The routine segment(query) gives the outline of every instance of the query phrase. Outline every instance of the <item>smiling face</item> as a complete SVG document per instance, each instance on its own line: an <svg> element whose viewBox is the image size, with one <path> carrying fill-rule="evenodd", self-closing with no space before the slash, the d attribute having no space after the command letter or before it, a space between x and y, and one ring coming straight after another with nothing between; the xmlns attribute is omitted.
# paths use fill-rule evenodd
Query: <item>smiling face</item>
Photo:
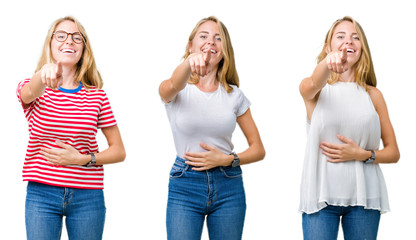
<svg viewBox="0 0 416 240"><path fill-rule="evenodd" d="M53 58L56 62L59 61L65 66L71 67L75 67L81 58L83 53L84 43L75 43L73 40L71 35L68 35L67 39L62 42L56 40L55 36L52 37L50 45ZM70 21L64 21L56 26L55 32L62 31L68 33L74 33L79 32L77 26L74 22Z"/></svg>
<svg viewBox="0 0 416 240"><path fill-rule="evenodd" d="M335 28L332 37L330 45L330 51L336 51L336 50L340 51L345 48L347 49L347 61L349 66L353 66L357 63L361 56L361 52L362 48L360 39L358 34L355 28L353 23L349 21L341 21Z"/></svg>
<svg viewBox="0 0 416 240"><path fill-rule="evenodd" d="M189 53L200 53L204 52L204 53L209 51L211 55L210 62L211 66L218 67L219 62L223 59L222 46L222 38L221 40L218 24L212 21L207 21L199 26L195 35L191 42L189 44Z"/></svg>

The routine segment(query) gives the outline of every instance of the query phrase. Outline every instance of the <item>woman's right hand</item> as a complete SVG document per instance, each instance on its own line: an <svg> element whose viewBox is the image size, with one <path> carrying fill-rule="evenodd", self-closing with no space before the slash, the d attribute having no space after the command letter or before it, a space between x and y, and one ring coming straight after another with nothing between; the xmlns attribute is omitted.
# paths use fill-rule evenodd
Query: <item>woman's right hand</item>
<svg viewBox="0 0 416 240"><path fill-rule="evenodd" d="M344 48L340 50L342 51L333 51L326 56L326 62L329 70L330 70L336 73L343 73L347 71L348 70L347 55L347 48Z"/></svg>
<svg viewBox="0 0 416 240"><path fill-rule="evenodd" d="M58 61L56 64L52 63L46 64L41 68L40 73L41 80L44 85L52 89L57 89L60 85L61 87L63 79L62 75L63 71L61 62Z"/></svg>
<svg viewBox="0 0 416 240"><path fill-rule="evenodd" d="M192 73L196 74L202 77L206 75L207 75L209 67L209 63L211 56L211 52L209 51L205 51L207 52L197 53L193 53L187 57L187 61L188 61L191 68Z"/></svg>

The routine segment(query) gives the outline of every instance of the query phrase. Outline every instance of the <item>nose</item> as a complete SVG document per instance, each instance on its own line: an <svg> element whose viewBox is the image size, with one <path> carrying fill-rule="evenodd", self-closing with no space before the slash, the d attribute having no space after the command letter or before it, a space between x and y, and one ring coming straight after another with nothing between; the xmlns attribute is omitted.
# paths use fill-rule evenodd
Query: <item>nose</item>
<svg viewBox="0 0 416 240"><path fill-rule="evenodd" d="M74 44L75 43L72 38L72 35L68 35L67 40L66 38L65 43L70 44Z"/></svg>
<svg viewBox="0 0 416 240"><path fill-rule="evenodd" d="M215 43L214 38L216 37L210 37L208 38L207 39L207 44L214 45Z"/></svg>
<svg viewBox="0 0 416 240"><path fill-rule="evenodd" d="M345 44L352 44L352 38L350 37L346 37L345 40Z"/></svg>

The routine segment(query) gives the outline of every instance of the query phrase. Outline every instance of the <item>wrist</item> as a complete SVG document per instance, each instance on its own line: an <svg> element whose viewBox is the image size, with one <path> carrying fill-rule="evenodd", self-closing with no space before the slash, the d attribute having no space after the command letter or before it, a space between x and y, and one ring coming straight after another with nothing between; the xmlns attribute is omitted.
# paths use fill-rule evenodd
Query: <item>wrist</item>
<svg viewBox="0 0 416 240"><path fill-rule="evenodd" d="M371 154L371 156L366 160L363 162L366 164L374 163L375 159L375 154L374 150L369 150L369 151Z"/></svg>
<svg viewBox="0 0 416 240"><path fill-rule="evenodd" d="M368 160L372 155L372 152L369 150L364 150L363 148L361 155L360 153L360 157L359 160L364 162Z"/></svg>
<svg viewBox="0 0 416 240"><path fill-rule="evenodd" d="M86 157L87 160L83 162L85 163L83 165L88 167L91 166L95 166L96 164L96 158L94 153L90 153L82 156Z"/></svg>
<svg viewBox="0 0 416 240"><path fill-rule="evenodd" d="M88 164L89 163L91 159L90 155L86 154L87 155L79 154L78 161L77 160L78 164L79 165L84 166Z"/></svg>
<svg viewBox="0 0 416 240"><path fill-rule="evenodd" d="M234 152L233 152L229 155L233 158L231 164L227 166L230 166L234 168L235 167L239 166L240 164L240 160L238 155Z"/></svg>
<svg viewBox="0 0 416 240"><path fill-rule="evenodd" d="M233 161L234 161L234 155L230 154L228 155L226 155L225 158L225 162L224 166L231 166Z"/></svg>

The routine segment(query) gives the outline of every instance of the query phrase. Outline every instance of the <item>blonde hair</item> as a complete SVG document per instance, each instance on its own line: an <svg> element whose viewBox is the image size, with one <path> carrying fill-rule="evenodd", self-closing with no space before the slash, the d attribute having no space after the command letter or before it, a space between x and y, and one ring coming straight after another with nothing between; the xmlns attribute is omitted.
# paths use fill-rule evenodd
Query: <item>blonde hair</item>
<svg viewBox="0 0 416 240"><path fill-rule="evenodd" d="M318 63L325 59L327 55L327 51L330 52L333 50L330 47L335 28L339 24L344 21L348 21L353 24L357 32L359 39L361 43L361 55L357 63L353 66L355 82L356 82L367 90L368 85L376 87L377 83L370 51L368 44L367 39L363 30L360 24L351 17L345 16L344 18L336 20L332 25L326 36L325 40L325 44L321 52L317 58ZM327 83L331 84L337 82L341 75L336 73L332 72L331 73Z"/></svg>
<svg viewBox="0 0 416 240"><path fill-rule="evenodd" d="M43 48L41 57L39 61L35 72L39 71L45 64L56 62L53 58L51 48L50 49L52 38L57 26L61 23L65 21L70 21L76 24L77 27L83 38L83 42L84 46L82 55L77 65L75 76L75 82L81 82L85 88L90 89L91 87L95 87L101 89L103 85L103 81L99 72L96 67L95 60L93 56L92 49L88 37L84 28L73 16L67 16L56 20L51 26L46 37Z"/></svg>
<svg viewBox="0 0 416 240"><path fill-rule="evenodd" d="M201 19L196 25L192 31L189 37L188 42L185 53L183 57L185 60L190 54L189 49L191 45L190 44L194 38L196 34L199 27L206 22L211 21L217 23L219 30L222 43L222 47L223 59L219 63L217 74L217 78L222 85L228 93L232 92L233 88L229 85L235 85L239 88L239 79L236 68L233 49L228 31L224 24L215 17L211 15L210 17ZM199 76L195 74L192 74L188 82L196 85L199 81Z"/></svg>

